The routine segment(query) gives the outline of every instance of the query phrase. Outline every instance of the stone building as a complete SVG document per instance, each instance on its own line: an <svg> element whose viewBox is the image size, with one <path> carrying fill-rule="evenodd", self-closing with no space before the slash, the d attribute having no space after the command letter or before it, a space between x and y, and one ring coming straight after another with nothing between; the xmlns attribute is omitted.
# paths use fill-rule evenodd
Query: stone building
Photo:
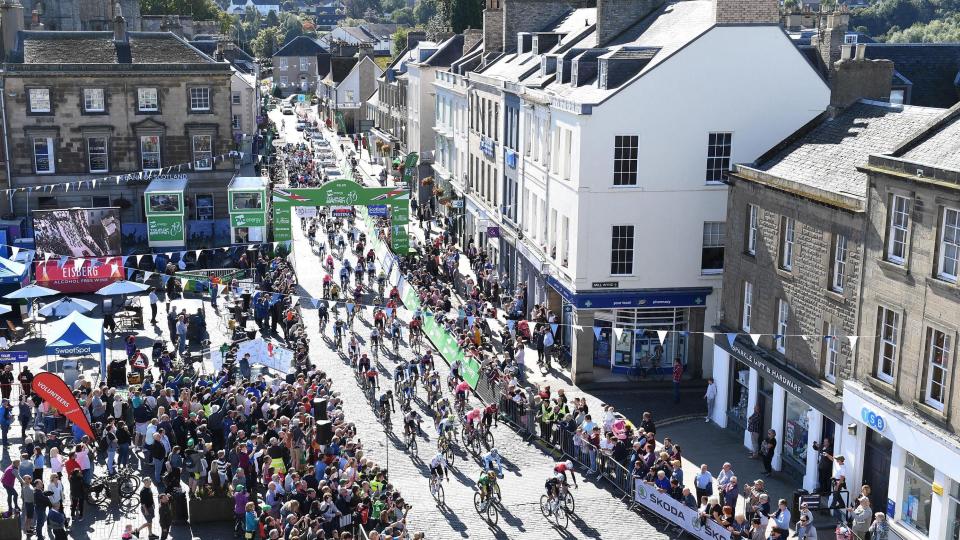
<svg viewBox="0 0 960 540"><path fill-rule="evenodd" d="M114 18L122 14L126 22L127 29L131 31L141 31L140 0L19 0L24 8L24 22L25 28L36 30L85 31L112 31Z"/></svg>
<svg viewBox="0 0 960 540"><path fill-rule="evenodd" d="M320 43L317 39L306 36L298 36L281 47L273 56L274 84L278 86L282 96L287 96L300 93L305 94L315 94L320 80L326 76L330 70L331 62L331 55Z"/></svg>
<svg viewBox="0 0 960 540"><path fill-rule="evenodd" d="M114 32L74 32L18 31L14 52L4 75L4 110L10 155L9 168L12 188L21 188L10 201L14 214L27 217L32 209L121 206L125 234L140 240L146 221L141 195L149 179L125 184L103 180L118 175L182 165L176 175L188 180L184 198L186 219L206 222L190 231L201 240L216 233L214 221L227 219L226 187L234 172L233 159L212 159L235 149L231 129L231 68L228 62L218 62L171 33L128 32L122 18L118 18ZM62 183L100 179L96 185L65 187ZM17 31L13 28L3 28L4 33Z"/></svg>
<svg viewBox="0 0 960 540"><path fill-rule="evenodd" d="M807 490L817 489L817 455L810 443L828 438L842 442L844 427L840 395L853 370L857 330L866 212L866 175L856 169L871 153L887 151L940 113L940 109L892 106L884 102L858 101L837 114L828 111L750 165L738 165L730 177L721 318L714 341L713 377L717 381L718 395L713 421L744 435L744 445L751 446L746 420L758 406L761 412L763 430L774 429L779 436L773 466L799 479ZM734 341L726 338L732 333L740 334Z"/></svg>
<svg viewBox="0 0 960 540"><path fill-rule="evenodd" d="M859 354L852 379L844 384L844 420L853 441L844 450L851 473L848 485L870 484L875 502L892 513L892 530L900 538L954 538L960 531L960 395L958 391L957 346L960 330L960 154L956 151L960 133L960 105L956 105L914 135L888 151L873 155L858 169L869 178L860 329Z"/></svg>

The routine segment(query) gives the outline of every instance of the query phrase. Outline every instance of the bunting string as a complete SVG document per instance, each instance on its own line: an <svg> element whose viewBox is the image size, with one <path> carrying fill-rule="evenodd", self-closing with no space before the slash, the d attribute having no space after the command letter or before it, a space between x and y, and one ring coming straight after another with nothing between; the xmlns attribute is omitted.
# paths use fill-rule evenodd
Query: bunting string
<svg viewBox="0 0 960 540"><path fill-rule="evenodd" d="M116 185L143 180L148 180L171 173L197 170L201 169L201 162L206 160L199 160L167 166L154 170L144 170L128 173L72 181L5 189L1 190L6 194L13 192L54 192L59 188L68 193L71 189L78 190L86 188L95 189L98 183L105 186L112 182ZM210 157L211 165L226 159L242 159L245 153L237 151L228 151L230 152Z"/></svg>

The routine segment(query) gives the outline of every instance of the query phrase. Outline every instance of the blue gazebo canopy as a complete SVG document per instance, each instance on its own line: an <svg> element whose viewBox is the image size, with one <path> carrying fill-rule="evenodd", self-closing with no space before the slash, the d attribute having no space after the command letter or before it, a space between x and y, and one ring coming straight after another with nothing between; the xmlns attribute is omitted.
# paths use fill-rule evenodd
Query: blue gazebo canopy
<svg viewBox="0 0 960 540"><path fill-rule="evenodd" d="M60 320L48 324L48 338L45 353L67 356L83 355L96 352L100 352L101 371L105 373L105 353L103 324L102 320L91 318L78 312L74 312Z"/></svg>

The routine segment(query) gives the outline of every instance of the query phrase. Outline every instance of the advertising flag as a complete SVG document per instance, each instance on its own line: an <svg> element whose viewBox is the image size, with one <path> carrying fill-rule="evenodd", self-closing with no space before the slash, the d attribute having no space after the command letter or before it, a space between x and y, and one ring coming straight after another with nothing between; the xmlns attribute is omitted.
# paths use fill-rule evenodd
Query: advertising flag
<svg viewBox="0 0 960 540"><path fill-rule="evenodd" d="M32 388L42 399L62 413L69 420L80 427L92 440L97 439L82 409L64 381L58 376L50 372L43 372L36 375L32 383Z"/></svg>

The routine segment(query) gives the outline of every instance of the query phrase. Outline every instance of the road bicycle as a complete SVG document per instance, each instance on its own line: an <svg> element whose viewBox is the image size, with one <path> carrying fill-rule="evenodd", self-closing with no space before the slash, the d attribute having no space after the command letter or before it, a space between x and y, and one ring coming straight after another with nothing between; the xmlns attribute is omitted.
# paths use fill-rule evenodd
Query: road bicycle
<svg viewBox="0 0 960 540"><path fill-rule="evenodd" d="M566 529L569 523L569 514L565 506L556 498L551 498L546 495L541 495L540 502L540 509L543 516L554 526L559 528Z"/></svg>
<svg viewBox="0 0 960 540"><path fill-rule="evenodd" d="M421 335L419 331L412 331L410 338L411 342L410 345L413 352L418 356L421 354L422 346L422 339Z"/></svg>
<svg viewBox="0 0 960 540"><path fill-rule="evenodd" d="M444 504L445 498L444 490L442 484L442 477L433 473L430 482L430 493L439 506Z"/></svg>
<svg viewBox="0 0 960 540"><path fill-rule="evenodd" d="M392 338L393 352L395 356L399 356L399 348L401 339L400 336L399 331L393 332Z"/></svg>
<svg viewBox="0 0 960 540"><path fill-rule="evenodd" d="M121 504L121 508L127 509L124 503L136 496L141 486L141 478L130 469L125 468L117 470L116 474L112 475L103 475L95 477L91 483L87 491L87 501L91 504L98 506L105 506L109 500L110 496L110 483L117 483L120 495ZM134 509L139 503L139 499L133 507Z"/></svg>
<svg viewBox="0 0 960 540"><path fill-rule="evenodd" d="M485 499L479 490L475 492L474 501L475 508L478 514L485 517L490 524L494 526L498 523L499 515L499 486L494 484L493 489L490 489L488 495Z"/></svg>
<svg viewBox="0 0 960 540"><path fill-rule="evenodd" d="M404 439L408 451L412 456L417 454L418 445L416 436L416 432L412 430L405 430Z"/></svg>
<svg viewBox="0 0 960 540"><path fill-rule="evenodd" d="M651 355L647 355L639 359L635 365L628 371L627 375L629 380L636 382L647 380L652 380L661 381L665 380L666 374L664 370L659 369L659 359Z"/></svg>
<svg viewBox="0 0 960 540"><path fill-rule="evenodd" d="M447 436L440 436L438 439L438 450L444 457L448 463L448 467L452 467L455 459L454 444Z"/></svg>

